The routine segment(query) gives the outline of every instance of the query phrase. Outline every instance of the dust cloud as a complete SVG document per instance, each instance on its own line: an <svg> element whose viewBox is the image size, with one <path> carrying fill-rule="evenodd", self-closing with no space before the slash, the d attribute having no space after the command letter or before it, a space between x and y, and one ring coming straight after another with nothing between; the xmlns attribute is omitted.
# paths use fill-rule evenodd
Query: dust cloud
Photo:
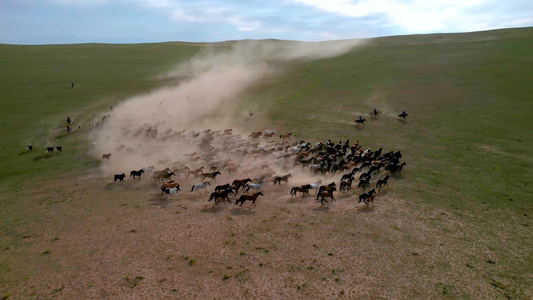
<svg viewBox="0 0 533 300"><path fill-rule="evenodd" d="M248 41L228 42L207 46L192 58L161 77L177 79L177 86L169 86L144 95L139 95L126 100L112 110L94 131L92 155L97 159L101 159L103 154L112 152L112 157L101 164L103 175L117 174L150 166L175 168L186 165L192 169L199 166L207 167L216 163L227 166L237 162L241 174L254 166L263 165L265 169L273 173L288 171L285 163L279 159L288 152L279 147L279 133L270 140L278 140L278 144L261 138L262 145L248 138L250 122L257 122L257 116L249 117L247 107L242 107L240 100L251 87L265 79L284 71L284 64L293 61L303 62L318 59L323 59L342 55L363 44L360 40L344 40L323 42L264 41ZM222 130L231 128L233 135L222 135ZM268 155L255 155L260 152ZM264 116L268 113L260 112Z"/></svg>

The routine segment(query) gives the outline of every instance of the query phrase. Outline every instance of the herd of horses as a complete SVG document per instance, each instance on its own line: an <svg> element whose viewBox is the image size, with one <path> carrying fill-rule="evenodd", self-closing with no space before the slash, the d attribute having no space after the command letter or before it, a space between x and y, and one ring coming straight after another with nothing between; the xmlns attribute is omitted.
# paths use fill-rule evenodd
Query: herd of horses
<svg viewBox="0 0 533 300"><path fill-rule="evenodd" d="M214 205L231 202L230 196L235 196L235 205L241 206L248 201L255 207L258 196L264 196L269 187L277 186L282 189L287 188L291 197L297 197L299 192L303 198L310 195L310 190L315 190L315 198L323 205L336 200L335 193L350 192L357 181L356 189L363 190L358 199L368 206L373 203L379 190L387 186L391 176L400 175L406 163L399 160L403 157L400 151L383 152L382 148L372 151L369 147L364 151L358 141L352 145L348 140L335 143L330 140L313 144L305 141L291 141L292 133L283 135L278 139L274 139L274 131L254 132L246 138L239 135L234 135L230 128L222 132L207 130L202 132L182 131L177 133L181 138L198 145L196 152L183 154L183 159L168 163L173 166L158 170L153 166L131 171L129 176L136 180L141 180L141 176L146 173L159 185L161 193L166 194L168 198L174 195L180 198L180 182L199 181L191 184L190 192L194 194L206 193L219 178L228 179L231 175L240 177L224 184L216 185L209 195L208 201L214 200ZM315 182L290 187L290 182L298 179L293 177L293 173L308 174L304 176L321 177ZM114 181L124 182L126 174L115 174ZM334 176L340 176L340 181L322 184L322 180L331 180ZM102 155L102 159L110 159L111 153ZM371 180L375 180L374 188L367 192L371 185Z"/></svg>

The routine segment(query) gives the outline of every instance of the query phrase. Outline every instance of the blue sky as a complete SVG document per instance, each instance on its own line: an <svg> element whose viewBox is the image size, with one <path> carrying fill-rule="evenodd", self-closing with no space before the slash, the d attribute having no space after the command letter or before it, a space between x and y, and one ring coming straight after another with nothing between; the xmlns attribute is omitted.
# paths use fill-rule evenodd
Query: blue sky
<svg viewBox="0 0 533 300"><path fill-rule="evenodd" d="M360 38L394 35L442 32L464 32L503 28L533 26L533 0L310 0L275 0L267 1L211 0L201 1L179 0L0 0L0 43L31 44L101 42L106 43L136 43L170 41L193 41L201 42L246 39L261 39L270 38L311 41Z"/></svg>

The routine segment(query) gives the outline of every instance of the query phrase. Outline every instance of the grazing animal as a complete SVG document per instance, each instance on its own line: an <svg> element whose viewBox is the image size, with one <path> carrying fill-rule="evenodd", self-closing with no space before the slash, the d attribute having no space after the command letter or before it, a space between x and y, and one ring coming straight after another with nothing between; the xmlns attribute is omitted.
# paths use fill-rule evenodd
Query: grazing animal
<svg viewBox="0 0 533 300"><path fill-rule="evenodd" d="M233 194L233 191L230 189L222 191L216 191L212 193L211 193L210 197L208 201L215 200L215 204L218 204L217 200L220 199L224 199L229 203L231 203L231 201L228 196L230 193Z"/></svg>
<svg viewBox="0 0 533 300"><path fill-rule="evenodd" d="M259 193L249 194L243 194L235 203L236 206L239 202L240 203L239 207L241 207L244 203L246 201L252 201L251 207L253 204L254 208L256 206L255 203L256 199L261 195L265 195L261 192L257 192Z"/></svg>
<svg viewBox="0 0 533 300"><path fill-rule="evenodd" d="M47 147L47 150L48 154L52 154L54 150L54 147Z"/></svg>
<svg viewBox="0 0 533 300"><path fill-rule="evenodd" d="M111 153L107 153L109 154L103 154L102 156L102 160L105 159L109 159L111 157Z"/></svg>
<svg viewBox="0 0 533 300"><path fill-rule="evenodd" d="M363 123L367 120L365 119L358 119L353 122L357 125L359 124L366 125Z"/></svg>
<svg viewBox="0 0 533 300"><path fill-rule="evenodd" d="M277 184L281 185L281 181L283 181L287 183L288 185L288 178L292 177L292 175L290 174L286 174L288 175L280 176L276 177L274 180L274 184L279 183Z"/></svg>
<svg viewBox="0 0 533 300"><path fill-rule="evenodd" d="M201 190L199 189L204 189L206 194L207 192L207 186L211 184L210 183L209 181L204 181L206 182L196 184L192 186L191 191L192 192L196 190L197 191Z"/></svg>
<svg viewBox="0 0 533 300"><path fill-rule="evenodd" d="M62 146L57 146L56 149L60 152L62 152Z"/></svg>
<svg viewBox="0 0 533 300"><path fill-rule="evenodd" d="M386 175L383 179L378 180L376 184L376 188L380 188L379 189L384 185L388 185L387 180L388 182L389 176L390 175Z"/></svg>
<svg viewBox="0 0 533 300"><path fill-rule="evenodd" d="M178 198L180 198L178 192L179 190L180 192L180 188L181 187L177 186L173 188L165 188L164 190L164 194L165 192L170 199L170 195L174 195L173 194L177 195Z"/></svg>
<svg viewBox="0 0 533 300"><path fill-rule="evenodd" d="M280 134L280 139L285 140L291 140L291 136L294 134L290 133L287 133L289 134L281 135Z"/></svg>
<svg viewBox="0 0 533 300"><path fill-rule="evenodd" d="M144 169L141 169L137 171L135 170L131 171L130 173L130 177L133 177L134 180L136 176L137 178L138 176L139 181L141 179L141 175L144 173Z"/></svg>
<svg viewBox="0 0 533 300"><path fill-rule="evenodd" d="M216 176L222 174L218 171L216 171L212 173L206 173L202 174L202 180L205 180L207 178L211 178L211 180L215 180L216 182Z"/></svg>
<svg viewBox="0 0 533 300"><path fill-rule="evenodd" d="M301 192L302 194L302 198L304 198L306 194L309 195L309 189L311 188L309 184L298 187L294 187L292 188L290 194L291 192L291 197L294 196L296 196L297 192Z"/></svg>
<svg viewBox="0 0 533 300"><path fill-rule="evenodd" d="M122 174L116 175L114 175L114 181L115 183L118 179L120 182L124 182L123 181L126 176L123 172Z"/></svg>
<svg viewBox="0 0 533 300"><path fill-rule="evenodd" d="M318 200L321 196L321 204L324 205L324 201L329 202L324 198L331 198L333 201L337 201L336 200L333 196L333 192L337 190L336 189L335 186L328 191L323 191L318 193L317 196L316 200Z"/></svg>
<svg viewBox="0 0 533 300"><path fill-rule="evenodd" d="M374 189L370 190L369 192L361 194L359 197L359 203L363 201L364 201L366 205L367 203L366 199L367 199L371 197L376 193Z"/></svg>
<svg viewBox="0 0 533 300"><path fill-rule="evenodd" d="M248 193L250 189L254 189L258 191L263 191L261 187L264 185L266 185L266 182L263 181L263 182L255 184L247 184L245 189L244 192L244 193Z"/></svg>

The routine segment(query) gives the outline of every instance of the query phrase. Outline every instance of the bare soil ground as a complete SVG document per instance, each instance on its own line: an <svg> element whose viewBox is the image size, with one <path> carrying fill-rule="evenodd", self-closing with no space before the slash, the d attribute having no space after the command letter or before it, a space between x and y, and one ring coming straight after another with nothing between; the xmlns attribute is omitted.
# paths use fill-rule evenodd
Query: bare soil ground
<svg viewBox="0 0 533 300"><path fill-rule="evenodd" d="M289 187L268 185L254 208L224 204L214 207L212 202L207 202L209 194L188 192L194 180L182 181L181 199L169 199L160 193L157 185L148 178L138 181L127 178L123 184L93 174L84 178L67 177L17 191L19 199L5 199L6 215L12 215L10 239L1 241L0 257L2 294L16 298L99 299L152 299L156 298L205 299L211 298L226 299L266 298L271 299L321 299L342 298L353 299L446 298L497 299L533 297L531 272L532 222L527 216L516 216L507 211L478 212L473 215L458 209L446 209L425 204L419 199L399 199L395 194L395 183L405 179L395 178L378 193L375 203L368 208L357 200L358 191L337 193L337 201L323 206L312 197L290 198ZM216 179L221 184L236 178L224 176ZM25 207L9 205L9 201L26 203ZM8 211L15 206L19 211Z"/></svg>

